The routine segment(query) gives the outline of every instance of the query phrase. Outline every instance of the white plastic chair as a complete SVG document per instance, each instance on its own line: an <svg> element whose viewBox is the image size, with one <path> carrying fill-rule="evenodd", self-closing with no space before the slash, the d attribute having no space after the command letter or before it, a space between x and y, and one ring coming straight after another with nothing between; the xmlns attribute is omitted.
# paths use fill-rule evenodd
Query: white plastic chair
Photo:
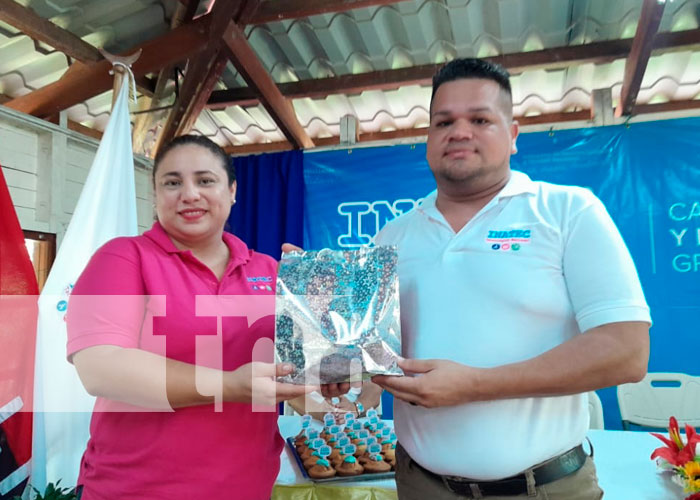
<svg viewBox="0 0 700 500"><path fill-rule="evenodd" d="M667 428L671 416L676 417L680 425L688 424L695 427L700 426L700 378L681 373L648 373L642 381L618 386L617 395L624 429L629 429L629 424L659 428Z"/></svg>
<svg viewBox="0 0 700 500"><path fill-rule="evenodd" d="M605 429L602 403L599 397L595 391L589 391L588 394L588 403L590 419L589 426L590 429Z"/></svg>

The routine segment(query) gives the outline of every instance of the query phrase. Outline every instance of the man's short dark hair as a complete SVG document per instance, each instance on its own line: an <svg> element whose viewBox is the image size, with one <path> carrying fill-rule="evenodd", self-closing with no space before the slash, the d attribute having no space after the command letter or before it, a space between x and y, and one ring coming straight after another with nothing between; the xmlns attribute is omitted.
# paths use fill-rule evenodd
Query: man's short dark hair
<svg viewBox="0 0 700 500"><path fill-rule="evenodd" d="M433 77L433 85L431 99L431 108L432 106L432 101L438 88L444 83L461 79L487 79L496 82L512 101L512 91L509 79L510 75L506 69L499 65L482 59L472 58L462 58L453 60L443 65Z"/></svg>

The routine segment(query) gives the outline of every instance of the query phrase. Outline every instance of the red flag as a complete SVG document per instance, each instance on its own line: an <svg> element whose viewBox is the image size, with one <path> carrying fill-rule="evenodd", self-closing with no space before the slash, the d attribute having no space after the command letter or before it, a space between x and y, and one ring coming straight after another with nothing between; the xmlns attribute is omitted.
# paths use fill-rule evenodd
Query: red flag
<svg viewBox="0 0 700 500"><path fill-rule="evenodd" d="M3 174L0 168L0 500L8 499L23 492L29 474L32 445L32 423L33 385L37 312L38 287L32 264L29 258L21 228Z"/></svg>

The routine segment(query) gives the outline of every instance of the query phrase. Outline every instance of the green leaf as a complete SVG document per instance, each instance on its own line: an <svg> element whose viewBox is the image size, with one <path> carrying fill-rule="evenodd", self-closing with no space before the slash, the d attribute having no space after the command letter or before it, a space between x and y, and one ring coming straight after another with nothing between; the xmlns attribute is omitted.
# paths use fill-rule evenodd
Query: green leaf
<svg viewBox="0 0 700 500"><path fill-rule="evenodd" d="M64 488L59 486L61 480L59 480L55 483L49 483L46 488L43 494L36 488L30 485L36 495L35 500L77 500L77 496L74 486L73 488L67 487ZM21 496L15 496L13 500L21 500Z"/></svg>

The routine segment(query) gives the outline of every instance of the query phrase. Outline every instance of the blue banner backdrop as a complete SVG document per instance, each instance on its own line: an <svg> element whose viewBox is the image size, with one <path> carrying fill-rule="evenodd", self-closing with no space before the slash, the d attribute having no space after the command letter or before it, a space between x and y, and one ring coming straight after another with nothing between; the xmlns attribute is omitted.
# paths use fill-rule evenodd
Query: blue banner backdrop
<svg viewBox="0 0 700 500"><path fill-rule="evenodd" d="M512 167L537 180L588 187L603 201L620 230L634 258L652 313L650 371L672 371L700 375L700 370L693 355L700 316L700 150L700 118L690 118L609 127L523 134L518 139L519 153L512 157ZM304 155L305 202L304 245L307 249L353 247L371 243L376 232L389 220L412 208L417 201L436 187L425 159L425 144L314 153ZM607 428L621 429L615 388L599 390L604 407Z"/></svg>
<svg viewBox="0 0 700 500"><path fill-rule="evenodd" d="M303 157L301 151L290 151L278 153L231 158L236 169L237 187L237 203L233 207L229 216L227 229L243 240L252 249L279 259L281 254L281 246L284 242L300 245L303 240L303 218L302 214L304 202Z"/></svg>

